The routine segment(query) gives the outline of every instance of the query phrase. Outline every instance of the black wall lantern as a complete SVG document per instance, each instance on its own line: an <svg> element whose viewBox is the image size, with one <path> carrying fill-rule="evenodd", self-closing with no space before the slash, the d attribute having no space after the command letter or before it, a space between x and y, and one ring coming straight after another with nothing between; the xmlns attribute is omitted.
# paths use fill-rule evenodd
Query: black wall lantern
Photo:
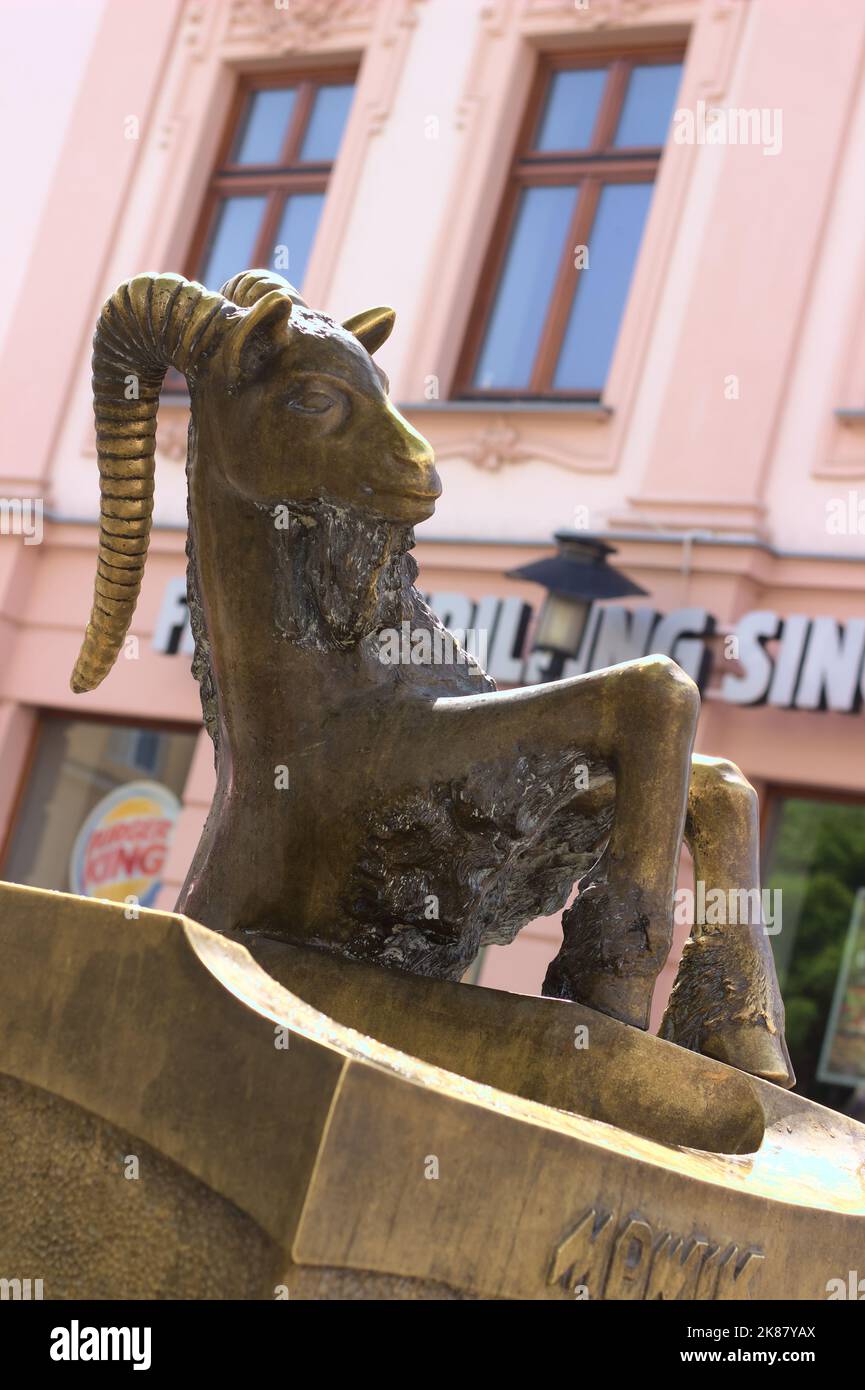
<svg viewBox="0 0 865 1390"><path fill-rule="evenodd" d="M565 660L574 657L579 651L592 604L597 601L634 595L646 595L647 591L610 566L606 557L616 553L616 548L595 537L579 532L555 532L558 554L509 571L507 576L542 584L548 591L541 611L534 638L534 648L553 652L557 659L547 673L547 680L561 674Z"/></svg>

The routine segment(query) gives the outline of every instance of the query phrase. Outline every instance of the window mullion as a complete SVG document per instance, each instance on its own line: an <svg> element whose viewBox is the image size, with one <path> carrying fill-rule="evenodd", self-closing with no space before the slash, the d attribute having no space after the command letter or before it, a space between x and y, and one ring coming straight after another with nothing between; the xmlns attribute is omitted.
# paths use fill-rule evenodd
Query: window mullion
<svg viewBox="0 0 865 1390"><path fill-rule="evenodd" d="M601 185L597 178L587 178L582 181L560 261L546 323L540 341L530 383L531 392L540 394L550 390L581 271L575 266L576 248L586 244L595 214Z"/></svg>
<svg viewBox="0 0 865 1390"><path fill-rule="evenodd" d="M280 189L273 189L270 193L254 250L253 257L256 267L269 268L274 248L275 238L286 197Z"/></svg>
<svg viewBox="0 0 865 1390"><path fill-rule="evenodd" d="M292 116L287 129L281 158L283 166L290 168L298 164L300 159L300 151L306 132L317 88L316 82L307 80L302 82L299 86Z"/></svg>
<svg viewBox="0 0 865 1390"><path fill-rule="evenodd" d="M609 74L596 120L592 146L593 151L608 150L612 145L624 103L628 83L633 65L630 59L619 59L611 64Z"/></svg>

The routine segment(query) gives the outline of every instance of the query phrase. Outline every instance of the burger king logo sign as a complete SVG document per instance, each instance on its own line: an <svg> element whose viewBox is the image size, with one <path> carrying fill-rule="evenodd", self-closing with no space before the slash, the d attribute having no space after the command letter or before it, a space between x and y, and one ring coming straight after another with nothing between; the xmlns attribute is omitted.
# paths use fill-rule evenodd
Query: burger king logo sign
<svg viewBox="0 0 865 1390"><path fill-rule="evenodd" d="M122 902L132 897L141 906L152 906L160 887L162 872L180 809L180 801L169 789L155 782L137 781L117 788L97 804L86 819L75 841L70 862L70 882L72 891L78 894Z"/></svg>

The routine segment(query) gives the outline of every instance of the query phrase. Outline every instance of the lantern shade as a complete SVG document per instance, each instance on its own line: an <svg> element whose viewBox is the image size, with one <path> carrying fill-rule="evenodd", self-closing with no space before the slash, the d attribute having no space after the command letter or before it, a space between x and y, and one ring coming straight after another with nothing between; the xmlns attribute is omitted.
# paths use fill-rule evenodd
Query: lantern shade
<svg viewBox="0 0 865 1390"><path fill-rule="evenodd" d="M553 593L594 601L636 595L646 595L647 591L606 563L607 555L616 553L616 549L605 542L581 533L559 532L554 536L559 548L558 554L531 563L508 572L508 577L525 579L542 585Z"/></svg>
<svg viewBox="0 0 865 1390"><path fill-rule="evenodd" d="M508 577L527 580L543 585L548 591L539 619L534 640L535 648L556 652L565 657L577 655L592 605L595 601L646 594L646 590L607 564L607 556L616 553L615 548L602 540L584 533L563 531L555 534L558 550L557 554L509 571Z"/></svg>

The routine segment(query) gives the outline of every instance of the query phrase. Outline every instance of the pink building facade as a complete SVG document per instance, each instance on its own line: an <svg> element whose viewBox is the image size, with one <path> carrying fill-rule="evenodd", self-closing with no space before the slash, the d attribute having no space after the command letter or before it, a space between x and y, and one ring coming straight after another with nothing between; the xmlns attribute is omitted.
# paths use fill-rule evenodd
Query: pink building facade
<svg viewBox="0 0 865 1390"><path fill-rule="evenodd" d="M330 0L151 0L146 12L109 0L98 11L25 268L8 277L9 311L0 377L4 436L0 481L0 875L64 890L87 817L113 789L141 778L166 785L181 805L156 900L171 907L201 830L214 779L190 665L184 603L186 399L169 382L158 420L155 531L131 643L104 685L86 696L73 696L68 681L90 606L99 501L89 384L89 342L101 304L117 283L146 267L198 275L217 252L228 201L315 199L316 225L304 245L302 287L306 300L341 319L378 302L397 307L397 329L380 356L400 408L434 445L445 490L434 518L417 530L422 587L446 621L484 632L491 671L503 685L543 678L531 631L544 592L508 572L552 551L554 531L587 531L616 545L613 563L647 592L594 615L570 673L663 648L703 680L698 750L730 756L758 788L764 808L766 882L784 894L774 942L806 1090L841 1106L865 1075L862 1051L838 1061L839 1014L855 1006L851 961L865 870L865 752L860 723L865 671L865 9L837 0L589 0ZM586 189L601 180L534 255L558 265L530 371L495 355L496 314L518 311L519 227L531 190ZM557 944L558 924L542 920L480 960L480 983L534 994ZM256 93L308 91L313 104L265 169L243 164ZM544 145L561 75L565 126L593 81L600 94L591 137ZM305 160L320 90L346 92L335 149ZM556 308L564 285L590 339L610 338L608 357L567 367L569 324ZM647 189L631 254L622 249L634 223L602 224L605 189ZM672 85L663 139L617 138L631 112L651 126L662 67ZM278 256L280 223L264 212L251 240ZM601 308L590 309L592 265L614 265ZM658 1008L675 972L673 960L659 983Z"/></svg>

